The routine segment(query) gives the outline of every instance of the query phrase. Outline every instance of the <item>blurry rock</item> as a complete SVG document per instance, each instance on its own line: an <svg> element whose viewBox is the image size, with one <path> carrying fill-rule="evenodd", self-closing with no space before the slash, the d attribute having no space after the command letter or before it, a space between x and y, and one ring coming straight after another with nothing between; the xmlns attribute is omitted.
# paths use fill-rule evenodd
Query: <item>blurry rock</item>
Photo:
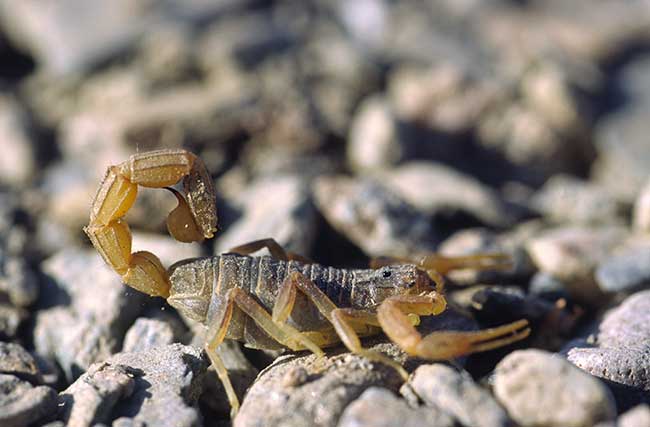
<svg viewBox="0 0 650 427"><path fill-rule="evenodd" d="M614 418L616 411L614 402L610 393L604 385L595 378L582 372L561 357L537 350L519 350L508 355L497 365L494 380L494 394L507 410L512 419L522 426L541 426L588 427L598 422Z"/></svg>
<svg viewBox="0 0 650 427"><path fill-rule="evenodd" d="M394 256L413 256L419 251L431 251L436 238L435 231L431 229L428 217L416 210L392 192L374 180L357 180L340 176L338 177L323 177L316 180L314 184L315 201L320 211L331 225L371 256L389 255Z"/></svg>
<svg viewBox="0 0 650 427"><path fill-rule="evenodd" d="M4 94L0 94L0 151L2 155L0 159L0 183L11 186L19 187L27 184L33 179L36 169L35 147L27 119L27 115L13 98ZM0 16L2 8L0 5Z"/></svg>
<svg viewBox="0 0 650 427"><path fill-rule="evenodd" d="M23 427L46 419L54 414L57 406L56 397L56 392L52 388L45 386L40 386L34 387L29 383L18 378L12 375L0 374L0 424L4 427Z"/></svg>
<svg viewBox="0 0 650 427"><path fill-rule="evenodd" d="M217 240L215 246L215 254L227 252L230 248L263 238L273 238L281 245L291 251L301 254L308 255L314 238L316 217L314 208L310 199L307 185L298 175L283 176L263 178L251 184L241 193L235 195L229 201L235 209L241 211L242 216L225 231Z"/></svg>
<svg viewBox="0 0 650 427"><path fill-rule="evenodd" d="M358 172L377 170L393 166L407 155L407 149L398 134L398 126L388 104L383 98L372 97L363 101L354 117L349 132L347 148L347 160L352 169Z"/></svg>
<svg viewBox="0 0 650 427"><path fill-rule="evenodd" d="M395 370L378 363L373 363L364 358L349 354L344 354L318 360L312 355L299 357L294 355L280 357L260 375L246 395L239 413L234 422L234 427L257 426L296 426L311 425L321 427L334 427L347 406L361 395L366 388L379 385L396 391L401 381ZM307 370L306 383L289 383L283 379L288 375L293 375L293 370L300 367Z"/></svg>
<svg viewBox="0 0 650 427"><path fill-rule="evenodd" d="M38 298L39 288L38 280L34 272L27 266L22 258L12 257L8 257L4 264L4 272L0 276L0 291L7 294L11 303L16 306L21 307L26 307L32 304Z"/></svg>
<svg viewBox="0 0 650 427"><path fill-rule="evenodd" d="M650 425L650 407L646 404L639 405L629 410L617 418L616 422L602 423L597 424L595 427L633 427Z"/></svg>
<svg viewBox="0 0 650 427"><path fill-rule="evenodd" d="M640 232L646 233L650 233L650 181L645 183L637 197L634 204L633 217L632 219L634 228Z"/></svg>
<svg viewBox="0 0 650 427"><path fill-rule="evenodd" d="M621 208L615 199L605 190L597 185L565 175L554 175L535 196L532 201L533 206L547 218L558 223L608 223L617 222Z"/></svg>
<svg viewBox="0 0 650 427"><path fill-rule="evenodd" d="M455 425L452 419L441 410L434 407L426 407L412 408L403 400L398 398L388 390L378 387L370 387L361 396L346 407L339 420L338 427L389 427L398 425L404 427L451 427Z"/></svg>
<svg viewBox="0 0 650 427"><path fill-rule="evenodd" d="M632 292L648 286L650 286L650 242L647 241L642 243L628 244L616 250L611 256L603 260L598 266L595 273L595 277L598 284L601 289L606 292Z"/></svg>
<svg viewBox="0 0 650 427"><path fill-rule="evenodd" d="M532 294L544 297L548 295L568 295L566 284L552 275L544 272L538 272L532 277L528 291Z"/></svg>
<svg viewBox="0 0 650 427"><path fill-rule="evenodd" d="M35 360L22 346L14 343L10 343L0 342L0 373L5 374L10 374L33 383L41 383L41 376Z"/></svg>
<svg viewBox="0 0 650 427"><path fill-rule="evenodd" d="M461 425L481 427L504 427L512 424L506 413L488 392L475 383L467 373L459 372L448 366L441 364L432 364L419 367L415 372L410 382L415 392L427 405L435 407L458 421Z"/></svg>
<svg viewBox="0 0 650 427"><path fill-rule="evenodd" d="M5 340L11 340L15 338L21 325L27 318L28 314L25 310L6 304L0 304L0 339Z"/></svg>
<svg viewBox="0 0 650 427"><path fill-rule="evenodd" d="M97 423L110 423L112 412L116 403L121 399L128 398L133 392L135 385L134 376L138 374L137 370L121 365L113 365L106 363L94 364L76 381L59 395L59 418L63 420L66 426L73 427L88 427L93 426Z"/></svg>
<svg viewBox="0 0 650 427"><path fill-rule="evenodd" d="M109 268L95 251L89 250L82 251L73 249L60 252L43 262L43 271L54 280L44 287L41 297L42 303L52 307L38 312L34 334L34 343L38 353L56 358L70 381L88 368L91 364L105 359L117 350L117 346L126 331L141 310L145 295L138 292L125 289L116 273Z"/></svg>
<svg viewBox="0 0 650 427"><path fill-rule="evenodd" d="M528 242L527 247L528 252L536 265L539 269L565 282L569 288L569 292L578 298L602 304L600 292L596 286L593 275L596 266L608 257L612 249L621 242L625 236L625 232L622 228L612 227L592 228L575 226L551 229L542 233Z"/></svg>
<svg viewBox="0 0 650 427"><path fill-rule="evenodd" d="M421 211L430 215L460 211L473 216L489 225L503 227L512 224L514 219L496 193L476 180L440 163L419 161L414 161L400 166L385 173L379 175L381 181L398 195Z"/></svg>
<svg viewBox="0 0 650 427"><path fill-rule="evenodd" d="M125 335L122 350L124 352L140 352L151 348L163 346L171 344L175 341L174 332L172 326L162 320L156 319L138 318Z"/></svg>
<svg viewBox="0 0 650 427"><path fill-rule="evenodd" d="M511 265L496 266L491 269L480 270L470 268L451 271L447 274L455 283L466 285L481 283L502 283L506 281L524 281L533 274L535 268L524 248L522 239L514 235L503 234L499 235L487 229L475 228L456 232L440 244L438 251L441 255L453 257L477 254L487 254L508 255Z"/></svg>
<svg viewBox="0 0 650 427"><path fill-rule="evenodd" d="M445 64L440 66L431 68L418 68L406 66L397 69L390 77L388 90L390 95L391 102L395 109L395 113L400 120L417 123L433 130L450 134L458 134L469 131L474 127L480 116L495 100L498 94L496 88L484 83L474 81L458 67Z"/></svg>
<svg viewBox="0 0 650 427"><path fill-rule="evenodd" d="M119 353L106 361L92 366L87 373L60 395L60 401L63 405L64 417L68 425L89 426L98 422L125 417L131 418L134 422L149 425L188 427L200 426L200 415L194 407L201 392L203 379L207 366L199 350L178 344L160 347L137 353Z"/></svg>

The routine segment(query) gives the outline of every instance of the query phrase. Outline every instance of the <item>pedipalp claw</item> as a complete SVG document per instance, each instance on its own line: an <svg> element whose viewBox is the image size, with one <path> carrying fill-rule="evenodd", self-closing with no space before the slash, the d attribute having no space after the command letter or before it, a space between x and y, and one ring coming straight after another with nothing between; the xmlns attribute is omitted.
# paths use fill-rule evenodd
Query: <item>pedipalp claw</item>
<svg viewBox="0 0 650 427"><path fill-rule="evenodd" d="M167 190L173 193L179 204L169 214L166 221L168 232L178 241L187 243L203 241L205 237L196 223L190 207L186 201L180 193L172 188L166 187Z"/></svg>

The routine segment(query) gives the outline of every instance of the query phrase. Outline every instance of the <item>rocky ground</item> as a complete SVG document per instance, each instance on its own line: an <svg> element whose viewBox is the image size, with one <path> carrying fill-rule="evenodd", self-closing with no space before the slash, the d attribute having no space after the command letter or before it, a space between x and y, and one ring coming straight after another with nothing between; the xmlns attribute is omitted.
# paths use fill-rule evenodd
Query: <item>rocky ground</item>
<svg viewBox="0 0 650 427"><path fill-rule="evenodd" d="M175 426L317 426L322 427L419 426L650 427L650 3L646 0L509 1L505 0L207 1L134 2L129 0L39 2L0 0L0 426ZM492 251L511 255L514 267L506 271L453 271L448 278L448 312L423 321L420 331L480 329L524 318L532 324L532 336L515 345L441 364L408 357L382 336L363 343L396 359L412 374L407 384L391 369L334 347L320 360L309 354L254 351L228 341L219 349L243 403L238 417L231 421L225 394L201 348L204 331L163 302L126 288L92 248L82 231L94 193L108 165L119 163L133 153L168 147L184 147L203 158L216 183L220 230L216 238L201 245L178 244L165 234L164 218L176 201L164 191L143 190L127 218L134 235L134 248L155 252L167 266L180 259L217 254L243 243L266 236L325 265L360 268L377 255L407 256L434 250L450 256Z"/></svg>

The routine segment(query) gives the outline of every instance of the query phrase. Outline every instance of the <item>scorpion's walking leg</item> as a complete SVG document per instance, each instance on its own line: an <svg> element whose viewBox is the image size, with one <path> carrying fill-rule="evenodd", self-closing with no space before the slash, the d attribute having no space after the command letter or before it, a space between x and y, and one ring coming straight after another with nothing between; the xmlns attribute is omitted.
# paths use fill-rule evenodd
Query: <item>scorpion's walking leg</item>
<svg viewBox="0 0 650 427"><path fill-rule="evenodd" d="M320 290L314 282L300 272L292 272L283 283L280 288L273 311L273 321L278 324L283 324L291 313L295 301L297 289L301 291L316 306L319 311L334 327L337 334L345 346L352 352L393 367L406 379L408 374L401 365L380 353L363 348L358 335L369 335L376 331L380 325L374 314L360 310L338 308L325 293Z"/></svg>
<svg viewBox="0 0 650 427"><path fill-rule="evenodd" d="M274 238L267 238L250 242L230 249L229 252L244 255L249 255L263 248L267 248L273 258L284 261L294 260L309 264L314 263L310 259L295 253L285 250Z"/></svg>
<svg viewBox="0 0 650 427"><path fill-rule="evenodd" d="M412 319L406 314L427 315L436 313L435 302L430 295L408 295L404 296L394 296L387 299L379 306L377 316L380 324L387 336L409 354L431 360L448 360L467 354L494 349L526 338L530 333L527 320L523 319L512 323L495 328L472 332L434 332L424 337L414 328Z"/></svg>

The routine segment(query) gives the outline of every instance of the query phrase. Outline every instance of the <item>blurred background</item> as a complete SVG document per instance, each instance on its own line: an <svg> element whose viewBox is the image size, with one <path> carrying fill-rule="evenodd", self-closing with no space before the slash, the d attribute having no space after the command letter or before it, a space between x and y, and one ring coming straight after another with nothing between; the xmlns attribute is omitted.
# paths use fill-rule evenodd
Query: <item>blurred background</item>
<svg viewBox="0 0 650 427"><path fill-rule="evenodd" d="M93 319L106 315L111 344L97 354L64 354L55 346L58 321L48 313L53 305L74 303L85 284L69 288L55 299L45 285L50 279L79 281L98 260L83 232L92 199L107 167L147 150L183 147L202 158L216 183L220 230L215 239L200 245L179 244L166 235L164 218L176 203L171 193L143 189L127 218L134 234L134 250L147 249L159 255L167 267L179 259L216 253L258 238L273 237L286 247L330 266L365 266L370 256L402 256L436 250L451 254L505 250L516 257L516 269L505 275L461 274L451 278L454 284L500 283L552 292L588 308L603 304L603 284L594 280L594 267L633 230L650 232L650 56L650 3L646 0L403 0L306 1L220 0L0 0L0 319L4 324L1 335L53 359L65 373L50 382L61 390L92 363L116 352L137 310L126 320L80 299L69 324L90 309ZM508 320L498 302L482 319L496 325ZM577 256L582 264L561 264L566 256ZM546 229L568 226L548 237Z"/></svg>

